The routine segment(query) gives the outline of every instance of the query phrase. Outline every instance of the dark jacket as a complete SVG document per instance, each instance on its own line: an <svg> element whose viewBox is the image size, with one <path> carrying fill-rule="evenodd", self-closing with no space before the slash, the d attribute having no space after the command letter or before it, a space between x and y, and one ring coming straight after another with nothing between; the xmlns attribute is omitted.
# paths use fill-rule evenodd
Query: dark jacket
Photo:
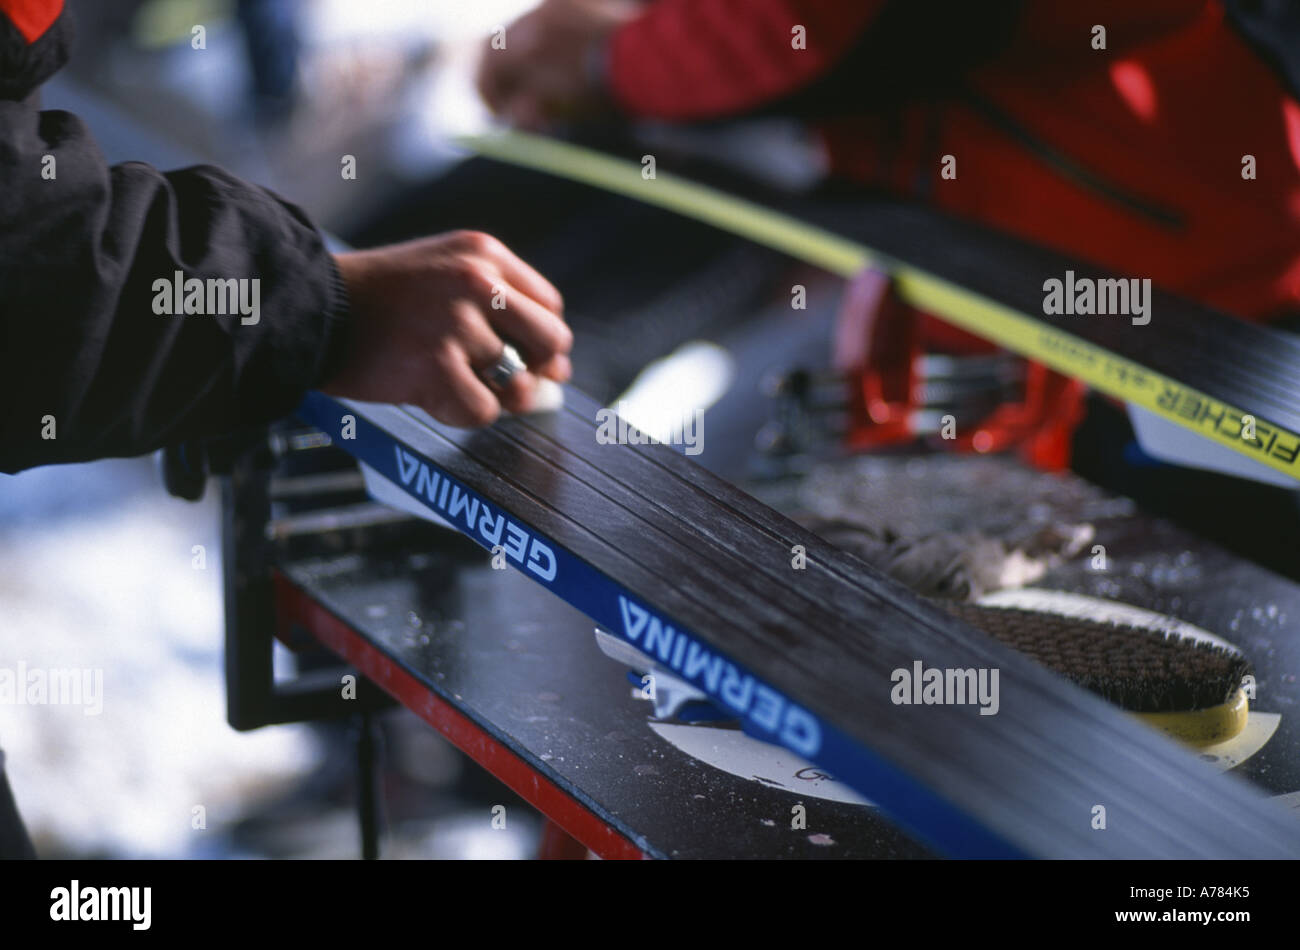
<svg viewBox="0 0 1300 950"><path fill-rule="evenodd" d="M344 349L348 309L342 281L318 231L301 211L268 192L209 166L164 173L138 162L109 167L83 123L67 112L38 110L35 91L66 62L72 25L61 0L0 0L0 471L10 473L38 465L138 454L175 442L264 423L290 412L307 390L325 380ZM192 297L192 314L168 315L176 296L160 289L177 281L212 281L218 293ZM249 303L254 279L261 299L256 321L237 312L221 314L231 280L244 281Z"/></svg>

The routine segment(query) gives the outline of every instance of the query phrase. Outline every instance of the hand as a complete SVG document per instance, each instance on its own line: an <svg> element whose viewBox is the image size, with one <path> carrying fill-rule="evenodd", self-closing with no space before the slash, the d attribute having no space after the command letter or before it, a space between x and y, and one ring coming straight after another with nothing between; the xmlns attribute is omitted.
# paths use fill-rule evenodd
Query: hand
<svg viewBox="0 0 1300 950"><path fill-rule="evenodd" d="M637 4L626 0L548 0L505 28L505 49L493 48L490 39L484 46L478 74L479 90L490 109L515 125L536 132L558 121L574 119L598 111L605 103L604 92L592 72L591 57L599 51L615 28L637 14Z"/></svg>
<svg viewBox="0 0 1300 950"><path fill-rule="evenodd" d="M351 346L345 365L321 390L329 394L367 401L416 404L444 423L465 427L491 424L503 408L516 413L530 410L539 375L562 383L572 374L568 357L574 337L562 317L563 301L557 289L495 239L483 233L462 231L371 250L339 254L335 258L349 294L352 314ZM504 336L515 346L529 369L519 371L499 394L487 386L477 373L491 367L502 355Z"/></svg>

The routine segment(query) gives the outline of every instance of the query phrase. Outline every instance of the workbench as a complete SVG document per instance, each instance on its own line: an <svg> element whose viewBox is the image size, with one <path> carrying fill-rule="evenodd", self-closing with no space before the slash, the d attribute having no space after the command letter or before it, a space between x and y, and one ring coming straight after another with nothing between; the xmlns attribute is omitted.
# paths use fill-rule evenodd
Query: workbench
<svg viewBox="0 0 1300 950"><path fill-rule="evenodd" d="M636 698L619 665L599 652L589 620L515 571L492 571L487 554L451 531L422 525L415 540L282 563L276 581L281 627L296 640L305 633L336 652L590 850L601 857L746 858L840 858L929 856L867 805L830 801L812 794L829 779L819 770L742 778L697 760L651 731L647 703ZM1012 459L937 456L846 458L801 477L752 486L757 496L791 512L833 509L836 495L868 518L886 518L906 531L990 530L1047 517L1090 522L1109 555L1108 571L1093 571L1087 557L1060 565L1036 586L1090 594L1176 615L1235 641L1255 662L1259 691L1251 711L1281 714L1275 735L1235 771L1274 796L1300 791L1300 683L1300 586L1221 550L1071 475L1054 476L1032 471ZM792 807L806 806L806 828L791 829ZM807 795L773 786L807 781Z"/></svg>
<svg viewBox="0 0 1300 950"><path fill-rule="evenodd" d="M334 448L327 464L268 476L268 467L242 463L227 486L228 636L232 723L241 728L346 713L330 697L338 685L290 690L267 705L270 672L258 660L261 618L273 612L277 636L297 647L321 644L440 732L586 848L601 857L923 857L931 854L866 804L836 793L833 777L782 752L753 770L716 768L664 738L620 666L598 650L592 621L517 571L492 571L486 554L455 533L365 502L353 464ZM1233 771L1275 798L1300 790L1300 738L1292 721L1300 656L1300 586L1075 476L1033 472L1009 456L887 454L844 457L823 431L799 458L754 462L754 436L773 406L760 395L761 379L794 366L829 362L836 306L835 279L740 239L628 200L471 161L379 217L360 243L391 241L437 226L482 228L498 235L563 287L578 340L575 381L602 401L616 395L645 363L694 338L714 340L736 359L736 383L710 411L706 465L789 518L843 511L903 532L1002 530L1009 525L1055 520L1091 524L1108 553L1104 572L1082 558L1057 566L1038 586L1094 595L1170 614L1232 640L1255 661L1258 691L1251 708L1278 721L1267 743ZM258 552L247 544L252 532L275 531L297 517L296 541ZM795 280L809 285L810 310L792 314L787 290ZM727 746L736 736L700 723L703 746ZM286 475L307 487L277 496ZM1166 467L1161 477L1186 479Z"/></svg>

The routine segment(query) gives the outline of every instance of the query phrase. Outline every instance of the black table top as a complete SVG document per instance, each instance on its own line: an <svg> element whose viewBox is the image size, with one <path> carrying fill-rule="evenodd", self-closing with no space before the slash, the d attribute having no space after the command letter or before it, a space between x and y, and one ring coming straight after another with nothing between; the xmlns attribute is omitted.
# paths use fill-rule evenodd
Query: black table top
<svg viewBox="0 0 1300 950"><path fill-rule="evenodd" d="M417 679L651 856L705 858L747 857L778 858L922 857L927 853L869 806L817 797L827 781L820 771L741 777L702 762L657 735L650 724L648 703L635 698L622 666L599 652L590 620L514 571L493 571L483 553L462 538L431 529L426 542L302 560L282 566L288 577ZM833 462L794 484L760 487L758 495L788 512L834 508L836 493L862 516L884 518L903 531L984 530L995 533L1018 521L1047 518L1092 523L1110 558L1107 572L1093 571L1085 557L1058 566L1035 586L1089 594L1170 613L1234 641L1253 659L1260 689L1251 709L1282 715L1277 731L1261 750L1234 770L1274 796L1300 790L1300 729L1295 716L1300 690L1300 586L1197 539L1072 476L1056 477L1028 471L1010 459L933 456L925 459L873 458ZM873 487L867 496L888 501L888 511L872 511L856 488L865 480ZM792 809L799 803L806 808L805 827L792 828Z"/></svg>
<svg viewBox="0 0 1300 950"><path fill-rule="evenodd" d="M622 666L599 652L591 621L517 572L492 570L476 548L449 534L446 551L375 551L309 560L286 566L288 576L417 679L626 836L650 856L682 858L805 858L920 857L927 853L867 806L803 796L737 777L693 759L651 731L647 702L635 698ZM806 828L792 830L792 807L804 803Z"/></svg>

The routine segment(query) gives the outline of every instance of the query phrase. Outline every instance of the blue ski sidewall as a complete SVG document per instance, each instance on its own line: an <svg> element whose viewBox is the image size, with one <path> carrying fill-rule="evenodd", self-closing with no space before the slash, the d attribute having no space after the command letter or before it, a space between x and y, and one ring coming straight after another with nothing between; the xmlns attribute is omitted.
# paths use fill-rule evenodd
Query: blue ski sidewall
<svg viewBox="0 0 1300 950"><path fill-rule="evenodd" d="M595 621L709 695L720 707L738 715L747 734L778 745L830 771L834 777L866 796L922 840L956 858L1022 858L1024 852L828 722L752 674L745 666L725 654L517 516L477 493L409 445L327 395L311 391L297 411L300 418L325 432L337 446L364 462L484 548L506 556L507 562ZM346 416L353 420L355 438L342 438Z"/></svg>

